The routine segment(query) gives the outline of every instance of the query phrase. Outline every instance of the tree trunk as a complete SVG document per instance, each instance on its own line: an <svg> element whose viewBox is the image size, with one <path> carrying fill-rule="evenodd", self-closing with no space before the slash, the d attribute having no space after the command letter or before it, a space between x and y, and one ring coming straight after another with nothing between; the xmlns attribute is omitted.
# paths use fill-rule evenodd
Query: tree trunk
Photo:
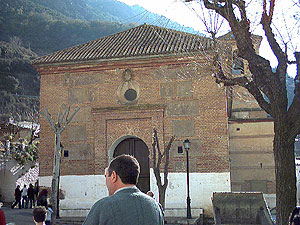
<svg viewBox="0 0 300 225"><path fill-rule="evenodd" d="M165 208L165 200L166 186L161 186L159 189L159 202L162 206L164 210Z"/></svg>
<svg viewBox="0 0 300 225"><path fill-rule="evenodd" d="M58 205L58 196L59 184L59 180L60 160L60 151L61 136L60 132L56 132L55 135L55 147L53 165L53 173L52 182L51 197L50 202L53 208L52 220L52 224L55 224L56 219L59 214L58 211L59 210Z"/></svg>
<svg viewBox="0 0 300 225"><path fill-rule="evenodd" d="M295 168L294 145L294 141L288 142L289 138L289 126L280 121L274 121L274 129L275 133L273 146L274 150L275 165L276 181L276 205L277 223L275 224L282 225L288 224L287 223L289 216L293 209L296 205L296 173Z"/></svg>

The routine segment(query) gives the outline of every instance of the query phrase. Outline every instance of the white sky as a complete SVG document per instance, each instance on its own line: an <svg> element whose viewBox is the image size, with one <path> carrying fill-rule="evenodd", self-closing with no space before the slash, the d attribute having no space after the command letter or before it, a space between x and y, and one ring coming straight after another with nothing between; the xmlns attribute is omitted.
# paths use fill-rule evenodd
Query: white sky
<svg viewBox="0 0 300 225"><path fill-rule="evenodd" d="M201 8L198 0L195 0L189 3L186 3L182 0L118 0L129 5L138 5L146 9L151 12L163 15L168 18L184 26L191 27L200 32L205 33L203 24L201 21ZM293 0L277 0L275 6L275 11L273 21L277 29L285 31L280 33L284 38L285 42L289 42L290 55L296 50L300 51L300 24L298 23L296 28L292 17L295 12L300 12L300 8L296 6L293 6ZM247 12L251 22L251 29L255 35L256 34L264 36L260 23L261 13L256 10L262 8L261 0L246 0L246 3L251 3ZM273 67L277 65L277 61L271 50L265 37L263 38L260 50L260 55L268 59ZM289 75L296 76L296 65L293 66L289 66L288 71ZM220 34L228 33L229 29L228 25L224 23L223 30ZM288 60L295 60L291 56Z"/></svg>

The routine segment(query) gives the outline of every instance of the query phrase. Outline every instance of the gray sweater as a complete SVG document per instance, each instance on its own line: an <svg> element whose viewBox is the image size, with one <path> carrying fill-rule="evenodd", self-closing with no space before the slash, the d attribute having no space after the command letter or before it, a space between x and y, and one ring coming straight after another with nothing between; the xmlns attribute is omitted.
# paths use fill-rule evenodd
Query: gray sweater
<svg viewBox="0 0 300 225"><path fill-rule="evenodd" d="M156 201L152 198L141 192L138 188L134 187L130 187L116 192L114 195L104 198L96 202L91 209L88 215L83 224L84 225L163 225L163 216L161 210Z"/></svg>

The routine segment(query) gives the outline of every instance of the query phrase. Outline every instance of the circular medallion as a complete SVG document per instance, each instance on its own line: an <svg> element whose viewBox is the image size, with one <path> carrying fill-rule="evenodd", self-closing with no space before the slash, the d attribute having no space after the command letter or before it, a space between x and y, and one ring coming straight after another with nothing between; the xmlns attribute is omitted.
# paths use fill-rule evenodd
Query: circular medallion
<svg viewBox="0 0 300 225"><path fill-rule="evenodd" d="M137 97L137 92L133 89L129 89L125 92L124 96L127 101L134 101Z"/></svg>

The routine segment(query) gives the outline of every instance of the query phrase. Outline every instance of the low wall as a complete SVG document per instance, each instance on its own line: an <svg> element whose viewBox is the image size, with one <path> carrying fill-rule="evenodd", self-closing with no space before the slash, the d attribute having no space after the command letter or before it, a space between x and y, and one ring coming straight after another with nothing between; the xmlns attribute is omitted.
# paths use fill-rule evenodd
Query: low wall
<svg viewBox="0 0 300 225"><path fill-rule="evenodd" d="M63 217L82 216L86 216L93 204L101 198L108 196L108 193L105 184L105 179L104 175L87 175L85 176L61 176L60 184L60 188L63 192L65 196L65 199L60 200L60 215ZM212 215L212 206L211 199L213 192L221 192L230 191L230 173L190 173L190 187L191 207L197 209L202 208L206 214ZM186 207L186 173L170 173L168 177L169 179L169 184L166 193L166 208L185 209ZM154 192L156 200L158 198L158 191L154 174L151 168L150 175L150 189ZM52 177L48 176L39 178L41 187L42 186L50 187Z"/></svg>
<svg viewBox="0 0 300 225"><path fill-rule="evenodd" d="M267 205L262 193L249 192L233 193L226 192L224 193L214 193L212 198L214 212L215 224L248 224L252 224L273 225Z"/></svg>

